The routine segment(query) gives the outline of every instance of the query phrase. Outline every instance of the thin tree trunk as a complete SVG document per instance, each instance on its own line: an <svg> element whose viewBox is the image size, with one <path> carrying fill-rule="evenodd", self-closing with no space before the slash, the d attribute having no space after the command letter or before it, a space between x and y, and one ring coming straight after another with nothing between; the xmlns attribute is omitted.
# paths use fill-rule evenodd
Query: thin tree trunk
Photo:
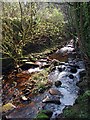
<svg viewBox="0 0 90 120"><path fill-rule="evenodd" d="M85 45L83 32L83 26L84 28L83 19L82 13L83 11L83 6L82 8L83 3L80 3L80 38L84 52L85 52Z"/></svg>
<svg viewBox="0 0 90 120"><path fill-rule="evenodd" d="M74 4L73 2L74 9L75 21L75 26L78 39L79 44L82 48L82 44L80 40L80 33L78 20L79 18L78 19L78 14L77 7L78 9L76 1Z"/></svg>
<svg viewBox="0 0 90 120"><path fill-rule="evenodd" d="M21 2L19 1L20 10L21 14L21 27L23 30L23 12Z"/></svg>

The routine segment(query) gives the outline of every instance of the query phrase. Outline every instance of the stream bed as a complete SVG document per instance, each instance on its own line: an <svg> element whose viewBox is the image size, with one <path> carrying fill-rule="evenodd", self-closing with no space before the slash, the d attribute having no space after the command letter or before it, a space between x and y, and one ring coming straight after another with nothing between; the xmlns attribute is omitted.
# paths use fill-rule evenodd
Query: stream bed
<svg viewBox="0 0 90 120"><path fill-rule="evenodd" d="M51 118L57 118L63 111L66 107L73 106L75 104L75 100L77 99L79 92L80 89L79 88L77 85L78 81L79 83L82 75L85 71L85 66L83 60L80 58L75 58L74 60L72 56L70 56L67 62L59 62L59 65L54 66L54 67L48 76L48 80L52 82L52 87L48 90L47 90L42 94L38 94L38 95L33 97L31 102L25 106L21 108L16 108L8 114L7 115L7 119L12 118L31 118L31 119L35 118L39 111L42 110L48 110L52 112L52 114ZM72 54L73 52L71 48L73 46L68 44L65 48L66 51L68 48L68 52ZM43 69L35 68L32 69L32 68L27 71L30 72L30 73L34 71L40 71ZM70 52L69 50L70 47ZM63 49L64 51L64 48Z"/></svg>

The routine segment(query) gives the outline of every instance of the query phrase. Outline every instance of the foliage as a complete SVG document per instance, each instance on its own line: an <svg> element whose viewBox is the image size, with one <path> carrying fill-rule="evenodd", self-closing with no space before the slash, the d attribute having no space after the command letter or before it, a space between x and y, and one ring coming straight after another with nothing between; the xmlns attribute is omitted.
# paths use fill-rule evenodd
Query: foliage
<svg viewBox="0 0 90 120"><path fill-rule="evenodd" d="M67 23L68 27L68 31L73 38L74 36L75 41L77 36L78 37L80 45L81 48L85 55L86 53L89 58L90 56L90 33L89 35L90 31L90 11L89 13L90 6L89 2L79 2L81 3L77 2L73 2L75 3L69 3L67 8L68 12L68 25Z"/></svg>
<svg viewBox="0 0 90 120"><path fill-rule="evenodd" d="M25 46L31 43L37 43L41 44L45 43L45 39L46 37L49 44L57 39L63 31L64 21L63 15L62 14L58 8L54 7L54 10L51 6L53 5L46 3L33 3L25 2L27 3L22 2L10 3L4 3L3 1L3 8L2 25L2 46L1 44L2 52L15 60L15 64L19 64L19 62L18 62L21 57L23 57L24 49ZM41 7L44 6L43 8Z"/></svg>
<svg viewBox="0 0 90 120"><path fill-rule="evenodd" d="M49 118L45 113L47 111L43 110L39 112L36 117L36 120L45 119L45 120Z"/></svg>
<svg viewBox="0 0 90 120"><path fill-rule="evenodd" d="M88 102L90 95L90 90L87 90L84 94L79 96L77 100L77 104L76 104L72 107L68 108L65 110L64 111L63 116L69 118L85 118L89 119L90 117L88 111Z"/></svg>
<svg viewBox="0 0 90 120"><path fill-rule="evenodd" d="M38 73L33 74L32 76L32 80L36 81L36 85L34 86L36 86L34 90L34 93L38 93L39 90L43 90L42 91L47 89L48 87L47 83L48 81L48 68L44 70L43 70Z"/></svg>

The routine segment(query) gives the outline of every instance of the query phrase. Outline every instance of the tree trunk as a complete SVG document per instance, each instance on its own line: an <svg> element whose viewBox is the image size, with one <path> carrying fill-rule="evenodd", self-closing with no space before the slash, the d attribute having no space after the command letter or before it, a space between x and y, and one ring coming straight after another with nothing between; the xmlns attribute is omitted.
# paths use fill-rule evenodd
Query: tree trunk
<svg viewBox="0 0 90 120"><path fill-rule="evenodd" d="M85 45L83 32L84 25L83 22L83 14L82 16L83 10L83 3L80 3L80 38L84 52L85 52Z"/></svg>

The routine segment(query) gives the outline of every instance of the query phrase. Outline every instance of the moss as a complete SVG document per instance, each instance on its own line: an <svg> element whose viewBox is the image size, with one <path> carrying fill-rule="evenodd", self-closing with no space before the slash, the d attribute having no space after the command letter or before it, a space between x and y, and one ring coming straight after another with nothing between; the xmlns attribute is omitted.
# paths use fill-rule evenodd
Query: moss
<svg viewBox="0 0 90 120"><path fill-rule="evenodd" d="M87 97L90 97L90 90L87 90L84 95Z"/></svg>
<svg viewBox="0 0 90 120"><path fill-rule="evenodd" d="M47 111L43 110L39 112L36 117L36 120L40 120L40 119L44 120L45 118L45 120L50 118L44 113Z"/></svg>
<svg viewBox="0 0 90 120"><path fill-rule="evenodd" d="M64 110L63 115L63 117L70 118L77 117L77 113L76 110L70 108L66 108L68 109Z"/></svg>
<svg viewBox="0 0 90 120"><path fill-rule="evenodd" d="M76 104L72 107L66 108L63 113L63 117L70 118L85 118L90 119L90 116L88 110L89 112L88 106L89 108L88 103L88 99L90 96L90 90L87 90L87 92L86 90L84 94L79 96L77 100L77 104Z"/></svg>
<svg viewBox="0 0 90 120"><path fill-rule="evenodd" d="M35 89L34 87L33 93L37 94L37 93L41 91L44 92L48 87L47 88L48 76L48 68L45 69L39 72L32 75L32 80L36 82L35 85Z"/></svg>

